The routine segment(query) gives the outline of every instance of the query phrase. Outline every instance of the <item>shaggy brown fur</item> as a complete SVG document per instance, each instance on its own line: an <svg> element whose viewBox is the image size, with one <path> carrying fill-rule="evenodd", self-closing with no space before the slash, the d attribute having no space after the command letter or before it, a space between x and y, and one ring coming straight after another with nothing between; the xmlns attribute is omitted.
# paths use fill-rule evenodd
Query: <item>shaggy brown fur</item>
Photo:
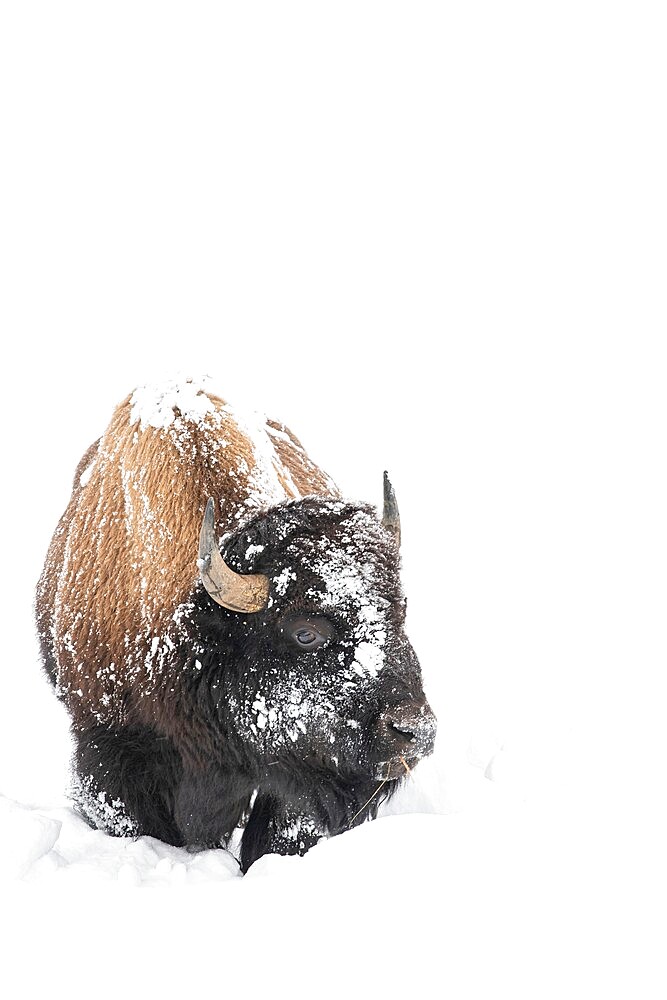
<svg viewBox="0 0 667 1000"><path fill-rule="evenodd" d="M76 471L71 499L54 535L37 591L37 621L43 647L48 648L47 666L76 724L87 725L94 721L121 724L130 720L155 721L155 705L137 701L134 692L150 689L149 665L151 645L169 635L176 609L192 593L198 574L196 562L199 531L207 498L216 498L219 534L234 530L246 517L273 504L306 495L340 496L335 484L307 456L298 440L283 425L272 420L249 429L221 399L206 391L210 409L199 419L189 419L174 407L174 421L165 427L144 426L133 414L131 394L118 406L104 435L87 450Z"/></svg>

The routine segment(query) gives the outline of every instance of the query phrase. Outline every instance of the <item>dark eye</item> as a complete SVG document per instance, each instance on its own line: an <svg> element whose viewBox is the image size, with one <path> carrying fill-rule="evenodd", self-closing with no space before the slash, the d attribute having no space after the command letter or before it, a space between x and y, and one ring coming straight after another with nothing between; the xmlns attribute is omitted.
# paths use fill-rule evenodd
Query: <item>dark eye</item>
<svg viewBox="0 0 667 1000"><path fill-rule="evenodd" d="M294 646L303 651L309 651L322 647L333 635L333 628L331 624L326 618L313 616L308 618L302 617L294 618L282 623L279 631Z"/></svg>

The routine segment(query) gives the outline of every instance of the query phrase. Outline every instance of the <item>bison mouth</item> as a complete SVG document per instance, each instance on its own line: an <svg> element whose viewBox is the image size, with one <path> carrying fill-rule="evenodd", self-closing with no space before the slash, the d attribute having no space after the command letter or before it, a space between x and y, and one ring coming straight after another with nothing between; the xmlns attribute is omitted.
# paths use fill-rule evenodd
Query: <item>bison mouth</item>
<svg viewBox="0 0 667 1000"><path fill-rule="evenodd" d="M387 761L377 764L374 777L377 780L385 781L390 780L394 781L408 776L421 758L420 756L410 756L412 757L401 756L400 758Z"/></svg>

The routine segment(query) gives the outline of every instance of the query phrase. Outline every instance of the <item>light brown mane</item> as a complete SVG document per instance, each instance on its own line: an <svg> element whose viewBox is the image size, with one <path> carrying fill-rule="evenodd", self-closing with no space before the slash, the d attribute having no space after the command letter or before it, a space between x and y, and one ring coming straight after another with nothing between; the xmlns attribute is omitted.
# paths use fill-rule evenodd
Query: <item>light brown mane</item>
<svg viewBox="0 0 667 1000"><path fill-rule="evenodd" d="M85 454L76 470L72 495L51 542L37 592L38 629L54 661L58 686L76 720L84 722L101 715L120 722L129 685L141 685L143 670L149 668L151 641L166 634L176 608L190 596L197 579L197 540L207 497L216 499L219 535L235 529L246 517L275 503L305 495L340 496L335 485L308 457L297 439L283 425L271 420L250 427L221 399L206 390L208 412L195 418L174 407L167 426L152 426L135 416L132 394L118 406L105 433ZM130 678L125 675L129 661L137 672Z"/></svg>

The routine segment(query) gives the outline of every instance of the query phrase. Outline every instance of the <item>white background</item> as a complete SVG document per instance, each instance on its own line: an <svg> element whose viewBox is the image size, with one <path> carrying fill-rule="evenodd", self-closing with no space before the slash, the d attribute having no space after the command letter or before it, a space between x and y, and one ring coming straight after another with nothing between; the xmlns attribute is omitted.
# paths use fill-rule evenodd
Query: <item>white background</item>
<svg viewBox="0 0 667 1000"><path fill-rule="evenodd" d="M666 40L659 3L368 3L34 3L4 2L0 15L0 242L3 417L2 421L3 649L0 712L0 792L27 803L49 802L65 787L67 756L66 719L40 674L31 622L32 591L80 455L104 429L114 405L138 384L175 371L212 374L230 401L250 405L286 422L349 497L380 502L382 469L390 469L401 505L409 628L440 723L438 773L456 778L475 756L482 767L502 745L515 787L553 803L554 813L580 802L609 822L615 878L647 862L642 888L656 890L665 871L648 848L664 831L664 647L666 540L665 422Z"/></svg>

